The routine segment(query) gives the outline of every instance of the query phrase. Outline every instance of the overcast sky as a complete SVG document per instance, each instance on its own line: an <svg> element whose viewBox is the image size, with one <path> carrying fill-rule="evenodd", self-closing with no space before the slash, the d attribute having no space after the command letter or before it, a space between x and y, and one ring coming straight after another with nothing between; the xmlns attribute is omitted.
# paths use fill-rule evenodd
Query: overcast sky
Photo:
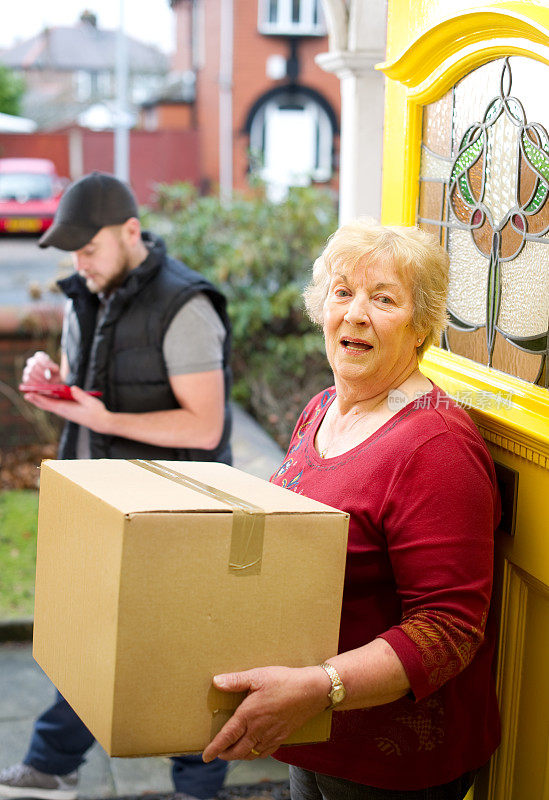
<svg viewBox="0 0 549 800"><path fill-rule="evenodd" d="M121 0L0 0L3 12L0 27L0 47L9 47L18 40L30 38L47 26L64 25L74 25L83 10L88 9L97 15L99 26L106 29L118 28ZM174 16L169 4L169 0L123 0L126 33L133 37L157 46L167 53L174 52Z"/></svg>

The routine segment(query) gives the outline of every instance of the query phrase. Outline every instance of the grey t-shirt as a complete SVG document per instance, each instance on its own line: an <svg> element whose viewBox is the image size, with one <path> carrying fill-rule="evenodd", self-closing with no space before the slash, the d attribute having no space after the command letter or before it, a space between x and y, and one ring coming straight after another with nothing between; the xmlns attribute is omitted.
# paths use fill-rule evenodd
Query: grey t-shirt
<svg viewBox="0 0 549 800"><path fill-rule="evenodd" d="M200 293L189 300L174 317L164 337L162 348L168 375L172 376L217 370L223 367L223 347L226 334L224 326L207 295ZM66 344L69 337L75 337L79 342L80 334L77 318L70 300L66 303L61 342L62 350L66 352ZM77 442L77 458L90 458L89 428L80 427ZM100 297L101 304L95 326L99 324L105 312L105 301ZM91 385L91 377L88 371L85 381L84 389L94 389Z"/></svg>

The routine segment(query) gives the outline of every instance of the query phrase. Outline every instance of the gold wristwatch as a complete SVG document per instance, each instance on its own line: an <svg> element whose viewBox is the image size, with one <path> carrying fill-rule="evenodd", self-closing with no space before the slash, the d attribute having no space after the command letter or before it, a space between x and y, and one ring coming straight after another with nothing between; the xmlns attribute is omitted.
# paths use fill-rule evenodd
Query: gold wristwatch
<svg viewBox="0 0 549 800"><path fill-rule="evenodd" d="M336 669L331 664L324 662L319 665L327 674L330 679L332 688L328 694L330 705L326 710L332 710L344 700L346 695L346 691L342 681Z"/></svg>

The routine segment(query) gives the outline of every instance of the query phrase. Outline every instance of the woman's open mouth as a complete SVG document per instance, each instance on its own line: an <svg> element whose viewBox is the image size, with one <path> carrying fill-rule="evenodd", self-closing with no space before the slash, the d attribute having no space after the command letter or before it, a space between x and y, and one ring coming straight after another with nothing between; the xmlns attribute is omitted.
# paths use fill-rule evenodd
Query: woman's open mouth
<svg viewBox="0 0 549 800"><path fill-rule="evenodd" d="M347 337L345 337L340 340L340 343L347 351L364 352L368 351L372 349L372 345L365 341Z"/></svg>

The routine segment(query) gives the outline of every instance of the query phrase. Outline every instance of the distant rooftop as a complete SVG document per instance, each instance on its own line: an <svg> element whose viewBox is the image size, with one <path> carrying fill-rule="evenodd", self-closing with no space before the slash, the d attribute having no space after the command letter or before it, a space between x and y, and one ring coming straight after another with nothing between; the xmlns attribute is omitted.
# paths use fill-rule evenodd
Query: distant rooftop
<svg viewBox="0 0 549 800"><path fill-rule="evenodd" d="M13 69L71 71L81 70L98 72L114 70L116 61L116 40L118 34L116 30L104 30L97 28L95 16L86 12L74 26L58 26L45 29L39 34L2 51L0 57L2 63ZM127 36L130 72L149 73L166 73L169 68L169 58L156 47L144 43Z"/></svg>

